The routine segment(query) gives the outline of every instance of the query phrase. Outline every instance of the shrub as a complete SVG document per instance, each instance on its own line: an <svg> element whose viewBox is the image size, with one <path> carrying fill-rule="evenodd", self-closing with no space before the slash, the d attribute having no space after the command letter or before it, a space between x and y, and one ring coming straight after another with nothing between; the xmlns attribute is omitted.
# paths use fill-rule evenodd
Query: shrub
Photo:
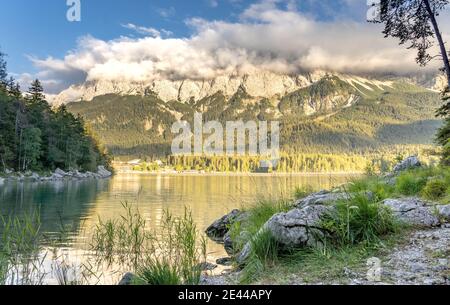
<svg viewBox="0 0 450 305"><path fill-rule="evenodd" d="M433 200L438 200L443 198L446 194L448 186L444 180L438 179L433 179L428 181L422 192L423 196L428 199Z"/></svg>
<svg viewBox="0 0 450 305"><path fill-rule="evenodd" d="M161 285L179 285L182 283L182 279L180 277L178 268L169 262L164 260L158 261L156 260L144 267L138 269L138 277L135 284Z"/></svg>
<svg viewBox="0 0 450 305"><path fill-rule="evenodd" d="M427 182L427 178L420 175L416 175L416 171L411 172L407 172L402 174L397 178L396 185L396 191L403 195L410 196L420 194L422 190L425 186Z"/></svg>
<svg viewBox="0 0 450 305"><path fill-rule="evenodd" d="M371 177L367 178L354 180L348 185L348 193L366 193L369 191L373 193L377 201L381 201L391 196L395 191L395 187L388 184L383 180L377 177Z"/></svg>
<svg viewBox="0 0 450 305"><path fill-rule="evenodd" d="M392 214L389 208L374 200L369 199L365 194L358 194L348 200L344 200L337 203L335 211L324 217L322 225L331 232L333 242L337 243L338 246L347 245L352 245L362 243L371 244L379 241L380 237L396 231L396 223Z"/></svg>

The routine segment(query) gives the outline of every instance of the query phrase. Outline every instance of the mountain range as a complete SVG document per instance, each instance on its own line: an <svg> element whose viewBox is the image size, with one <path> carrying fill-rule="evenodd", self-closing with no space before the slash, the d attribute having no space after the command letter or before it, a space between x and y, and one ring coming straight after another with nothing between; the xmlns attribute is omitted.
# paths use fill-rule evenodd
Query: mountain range
<svg viewBox="0 0 450 305"><path fill-rule="evenodd" d="M67 89L53 99L53 105L67 104L68 110L84 117L101 139L115 155L134 156L169 154L171 141L174 136L170 130L173 123L178 120L192 121L194 112L202 112L205 120L217 120L224 122L231 120L277 120L281 122L281 143L284 151L295 152L318 152L361 153L371 151L389 151L400 148L409 148L431 144L436 130L442 124L434 115L441 102L439 93L441 78L364 77L319 71L296 75L282 75L265 71L258 71L250 74L220 76L211 80L165 80L142 83L99 81L91 81Z"/></svg>

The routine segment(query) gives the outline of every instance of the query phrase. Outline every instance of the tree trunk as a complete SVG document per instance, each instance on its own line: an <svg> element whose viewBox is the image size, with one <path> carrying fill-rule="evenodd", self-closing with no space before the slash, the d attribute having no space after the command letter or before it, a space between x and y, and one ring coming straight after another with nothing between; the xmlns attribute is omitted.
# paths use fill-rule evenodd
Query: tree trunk
<svg viewBox="0 0 450 305"><path fill-rule="evenodd" d="M438 41L440 47L440 51L443 59L445 69L447 80L447 84L450 89L450 67L449 58L447 52L441 33L434 13L431 8L429 0L424 0L425 5L428 13L430 17L431 22L433 26L436 37Z"/></svg>

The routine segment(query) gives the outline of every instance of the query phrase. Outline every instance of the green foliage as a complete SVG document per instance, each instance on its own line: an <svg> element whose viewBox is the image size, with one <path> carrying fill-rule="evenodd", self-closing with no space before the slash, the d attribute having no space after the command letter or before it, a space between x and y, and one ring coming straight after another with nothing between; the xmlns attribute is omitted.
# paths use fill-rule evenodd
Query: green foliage
<svg viewBox="0 0 450 305"><path fill-rule="evenodd" d="M442 164L445 166L450 166L450 117L445 120L444 126L440 129L439 130L437 135L436 142L443 148L442 155Z"/></svg>
<svg viewBox="0 0 450 305"><path fill-rule="evenodd" d="M52 109L45 99L41 83L37 79L32 83L27 96L23 97L17 84L10 80L6 90L0 90L0 171L6 171L6 169L13 169L17 171L24 171L33 170L37 171L46 170L53 170L58 167L65 170L75 169L87 171L96 171L98 165L110 166L110 160L104 148L99 144L90 128L84 124L84 120L80 117L76 117L68 112L64 105L57 109ZM0 55L0 67L4 58Z"/></svg>
<svg viewBox="0 0 450 305"><path fill-rule="evenodd" d="M332 235L332 242L336 242L340 246L364 243L370 244L378 242L382 236L395 232L396 228L396 223L392 214L389 208L383 205L376 200L368 198L367 194L361 193L352 196L349 200L342 200L337 203L335 211L326 216L323 221L324 227L330 231Z"/></svg>
<svg viewBox="0 0 450 305"><path fill-rule="evenodd" d="M220 92L201 100L183 104L178 101L164 102L154 95L140 96L123 96L113 95L97 96L92 102L70 103L67 108L73 113L79 114L90 124L111 152L118 158L162 159L170 155L170 146L174 136L169 130L178 117L192 123L194 111L202 112L205 121L216 120L224 124L231 120L278 120L281 124L281 149L286 153L278 168L278 172L303 171L320 172L358 169L363 172L369 161L377 173L389 169L385 162L391 162L394 156L401 152L413 154L432 144L432 137L443 122L435 117L435 110L442 105L439 94L395 79L390 87L382 86L383 90L368 82L366 87L357 85L351 86L347 83L332 77L328 77L310 87L302 89L278 100L251 98L242 87L233 97L226 97ZM310 99L316 112L310 116L304 113ZM342 96L335 106L332 101L335 94ZM354 105L347 107L349 97L354 97ZM231 172L233 166L239 171L239 164L228 164ZM242 168L250 167L258 167L249 161ZM301 155L306 156L302 162L295 159ZM322 157L317 152L328 155ZM207 166L201 169L208 170Z"/></svg>
<svg viewBox="0 0 450 305"><path fill-rule="evenodd" d="M397 179L396 186L396 191L401 194L403 195L410 196L415 195L420 193L426 184L427 182L424 176L417 176L413 174L415 173L410 172L408 173L404 173L400 175Z"/></svg>
<svg viewBox="0 0 450 305"><path fill-rule="evenodd" d="M388 198L394 194L395 190L395 186L388 184L384 179L377 177L369 177L362 179L358 179L352 180L348 185L346 190L350 193L365 193L370 192L374 196L374 200L381 201Z"/></svg>
<svg viewBox="0 0 450 305"><path fill-rule="evenodd" d="M149 265L142 268L139 268L138 272L139 276L136 282L137 284L156 285L178 285L182 284L182 280L179 276L177 268L167 261L163 260L159 261L156 261Z"/></svg>
<svg viewBox="0 0 450 305"><path fill-rule="evenodd" d="M45 275L42 270L43 260L40 256L43 246L43 237L40 230L41 225L39 212L25 213L22 217L8 216L0 216L0 285L41 285Z"/></svg>
<svg viewBox="0 0 450 305"><path fill-rule="evenodd" d="M261 199L253 206L245 210L246 216L244 220L240 222L235 222L230 229L230 233L235 245L237 251L241 250L247 242L251 240L266 222L275 214L288 211L291 207L292 203L288 200L277 200L277 201L266 199Z"/></svg>
<svg viewBox="0 0 450 305"><path fill-rule="evenodd" d="M446 193L449 186L444 180L440 179L433 179L428 181L425 187L423 188L422 193L425 198L432 200L437 200L441 199L446 196Z"/></svg>
<svg viewBox="0 0 450 305"><path fill-rule="evenodd" d="M279 256L279 246L273 237L270 232L264 231L260 232L263 225L274 215L282 212L286 212L291 209L291 203L287 200L259 200L254 206L246 210L246 217L242 221L236 222L232 225L229 232L233 241L233 245L237 253L241 251L246 244L250 242L252 246L251 253L245 265L241 280L244 283L249 283L255 280L257 276L267 268L275 263Z"/></svg>
<svg viewBox="0 0 450 305"><path fill-rule="evenodd" d="M266 269L271 267L275 265L278 261L280 256L280 246L273 236L270 231L264 230L266 231L259 232L255 237L250 240L251 248L251 252L248 258L242 271L242 274L240 279L241 283L249 284L256 280Z"/></svg>

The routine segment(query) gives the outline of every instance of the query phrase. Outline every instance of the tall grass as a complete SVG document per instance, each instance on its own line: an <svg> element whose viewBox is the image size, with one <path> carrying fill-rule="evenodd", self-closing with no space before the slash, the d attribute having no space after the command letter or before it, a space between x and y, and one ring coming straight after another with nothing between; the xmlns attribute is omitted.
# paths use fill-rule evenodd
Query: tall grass
<svg viewBox="0 0 450 305"><path fill-rule="evenodd" d="M183 217L174 217L166 210L162 222L162 228L160 232L150 232L147 227L147 223L138 210L134 210L128 205L124 204L125 215L121 216L118 220L100 221L95 230L91 244L91 248L94 252L99 264L105 262L110 265L118 266L123 272L132 271L137 275L136 284L166 285L181 284L199 284L202 272L200 264L206 260L206 240L200 236L193 220L191 212L186 209Z"/></svg>
<svg viewBox="0 0 450 305"><path fill-rule="evenodd" d="M278 200L260 199L252 206L243 210L246 216L242 221L236 222L231 226L229 231L236 251L241 251L247 242L251 241L260 230L263 225L273 216L278 213L289 211L292 207L292 202L284 199Z"/></svg>
<svg viewBox="0 0 450 305"><path fill-rule="evenodd" d="M332 238L331 242L340 247L348 245L355 245L361 243L369 245L380 241L380 237L396 232L398 225L390 209L373 198L368 198L367 194L361 193L352 195L350 199L338 201L335 206L334 211L324 216L322 222L322 226L330 232Z"/></svg>
<svg viewBox="0 0 450 305"><path fill-rule="evenodd" d="M244 210L246 216L242 221L236 222L230 227L230 233L235 251L239 252L244 248L247 243L251 243L251 252L247 260L242 273L241 282L246 283L250 283L256 279L265 269L275 264L279 256L279 246L269 231L260 231L264 224L273 216L278 213L289 211L292 207L292 202L289 200L275 200L261 199L253 206Z"/></svg>
<svg viewBox="0 0 450 305"><path fill-rule="evenodd" d="M105 263L110 266L115 265L119 265L124 268L131 270L136 270L138 266L142 265L143 261L148 254L156 251L153 247L154 241L154 235L147 230L147 224L145 220L138 210L134 210L129 204L125 203L123 205L124 214L117 219L105 221L101 219L94 229L91 240L90 249L95 253L94 257L97 259L99 264Z"/></svg>
<svg viewBox="0 0 450 305"><path fill-rule="evenodd" d="M40 216L38 212L25 214L21 217L5 216L0 217L0 230L1 234L0 245L0 283L6 285L38 285L42 284L46 275L42 268L45 257L42 253L42 235L40 231L41 224L40 221Z"/></svg>

